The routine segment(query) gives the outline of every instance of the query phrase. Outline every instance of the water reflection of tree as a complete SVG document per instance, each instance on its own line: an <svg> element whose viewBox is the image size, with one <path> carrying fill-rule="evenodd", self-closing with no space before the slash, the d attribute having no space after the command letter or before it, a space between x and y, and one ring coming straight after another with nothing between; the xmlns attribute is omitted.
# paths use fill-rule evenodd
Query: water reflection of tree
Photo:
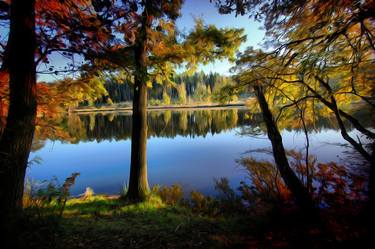
<svg viewBox="0 0 375 249"><path fill-rule="evenodd" d="M227 110L221 110L204 110L164 111L153 111L149 113L147 122L148 126L148 137L167 137L172 138L178 136L190 137L205 136L208 134L215 134L238 127L244 126L250 123L245 117L246 110L231 109ZM94 140L98 141L115 139L116 140L130 139L131 135L131 114L107 115L98 114L96 115L70 115L65 123L67 125L66 129L72 138L71 141L90 141Z"/></svg>
<svg viewBox="0 0 375 249"><path fill-rule="evenodd" d="M173 138L177 136L190 137L195 137L200 136L204 137L208 134L216 134L239 127L241 135L254 135L265 134L266 130L262 117L260 113L252 113L248 110L244 109L217 109L215 110L205 110L151 111L148 116L148 137L164 137ZM34 141L47 139L65 141L72 143L77 143L81 141L125 140L131 138L131 113L117 113L99 114L85 114L83 115L71 114L65 116L61 115L53 120L40 118L38 119L36 133ZM307 123L307 129L309 133L314 132L318 132L329 129L338 129L335 121L331 116L318 115L314 123ZM282 118L280 130L293 131L299 131L303 132L302 125L297 114ZM371 126L371 119L365 119L366 113L362 112L357 118Z"/></svg>

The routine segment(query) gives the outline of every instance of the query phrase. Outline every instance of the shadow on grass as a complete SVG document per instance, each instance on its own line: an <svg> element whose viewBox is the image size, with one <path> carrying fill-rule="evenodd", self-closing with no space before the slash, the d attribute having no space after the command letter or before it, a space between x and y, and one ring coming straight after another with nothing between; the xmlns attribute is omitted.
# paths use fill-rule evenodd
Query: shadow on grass
<svg viewBox="0 0 375 249"><path fill-rule="evenodd" d="M259 212L238 213L234 211L228 214L224 212L217 216L211 216L183 205L165 204L160 197L151 195L148 201L137 204L127 202L119 198L100 196L94 196L84 199L75 198L67 201L62 217L51 215L50 207L41 208L38 215L31 209L24 212L29 215L18 223L18 230L17 237L13 239L15 245L9 248L65 248L156 248L280 248L367 248L357 239L351 239L331 238L315 227L311 227L294 209L281 209L277 212L267 212L263 215ZM346 235L344 230L336 235Z"/></svg>
<svg viewBox="0 0 375 249"><path fill-rule="evenodd" d="M245 225L241 227L241 222L233 217L229 219L224 217L216 218L200 215L185 207L166 205L157 197L151 197L149 201L137 204L128 203L120 199L116 199L99 196L95 196L86 200L78 199L72 199L67 202L63 216L55 221L56 217L45 216L31 221L38 227L30 230L34 225L29 225L28 233L23 235L23 239L19 241L19 248L28 245L24 248L227 248L243 242L239 239L241 230L245 231ZM48 240L43 240L43 232L45 236Z"/></svg>

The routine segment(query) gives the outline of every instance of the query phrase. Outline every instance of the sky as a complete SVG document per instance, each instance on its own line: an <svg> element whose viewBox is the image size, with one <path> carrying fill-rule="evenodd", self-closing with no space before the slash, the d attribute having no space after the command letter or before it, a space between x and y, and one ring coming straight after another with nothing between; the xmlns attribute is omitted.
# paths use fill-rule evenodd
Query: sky
<svg viewBox="0 0 375 249"><path fill-rule="evenodd" d="M264 36L264 32L261 28L261 24L250 19L246 16L235 16L235 14L223 15L219 14L215 5L208 0L185 0L181 13L183 14L176 22L178 28L182 31L188 32L194 28L194 18L202 18L205 24L213 24L220 28L230 27L235 28L244 28L247 41L240 47L240 51L242 51L249 46L258 47ZM206 73L215 72L226 75L230 74L229 70L233 65L226 60L220 61L206 65L200 65L198 71L202 70ZM61 76L38 74L38 81L53 81L60 78ZM56 65L63 64L63 57L59 56L56 56L49 61ZM37 70L48 70L48 66L47 68L42 65Z"/></svg>

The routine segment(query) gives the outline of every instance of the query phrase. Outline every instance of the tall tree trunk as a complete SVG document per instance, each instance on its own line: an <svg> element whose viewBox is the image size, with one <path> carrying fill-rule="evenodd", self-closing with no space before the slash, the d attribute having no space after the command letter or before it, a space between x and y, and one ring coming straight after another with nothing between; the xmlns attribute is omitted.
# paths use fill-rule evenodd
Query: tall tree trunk
<svg viewBox="0 0 375 249"><path fill-rule="evenodd" d="M22 209L22 200L24 184L24 178L35 127L36 107L36 78L34 56L36 44L35 37L35 0L12 0L10 10L10 32L7 46L9 52L5 58L8 69L10 79L9 84L10 90L8 115L6 121L6 126L1 137L0 144L0 213L2 218L6 218Z"/></svg>
<svg viewBox="0 0 375 249"><path fill-rule="evenodd" d="M149 188L147 176L147 155L146 151L147 141L147 86L142 82L137 82L134 91L132 125L131 155L131 163L130 172L129 187L127 195L127 198L132 201L136 201L136 202L145 200L146 197L149 192Z"/></svg>
<svg viewBox="0 0 375 249"><path fill-rule="evenodd" d="M285 183L291 191L295 197L297 202L302 209L311 213L315 212L315 207L310 195L309 194L307 188L303 184L298 178L290 167L286 155L281 136L268 105L264 95L263 90L260 86L256 85L255 84L254 88L257 99L261 109L264 121L266 123L267 131L268 136L272 144L274 158L276 164Z"/></svg>
<svg viewBox="0 0 375 249"><path fill-rule="evenodd" d="M131 201L137 202L145 200L149 192L149 188L147 176L147 154L146 150L147 142L147 87L146 83L147 77L147 66L146 62L147 52L147 29L149 29L151 25L151 21L147 14L147 9L143 13L143 19L137 44L135 50L135 63L136 67L133 102L132 127L131 154L131 162L130 171L129 188L126 198Z"/></svg>
<svg viewBox="0 0 375 249"><path fill-rule="evenodd" d="M371 157L369 173L368 192L368 206L366 211L368 211L368 216L370 217L369 222L370 226L374 226L375 219L373 214L375 206L374 204L375 200L375 153L375 142L372 142L371 148L372 152L371 153Z"/></svg>

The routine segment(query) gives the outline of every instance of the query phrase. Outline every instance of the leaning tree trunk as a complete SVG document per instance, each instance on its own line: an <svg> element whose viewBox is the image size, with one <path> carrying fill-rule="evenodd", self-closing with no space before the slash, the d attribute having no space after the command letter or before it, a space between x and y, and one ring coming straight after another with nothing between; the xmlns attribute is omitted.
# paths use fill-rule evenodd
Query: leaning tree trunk
<svg viewBox="0 0 375 249"><path fill-rule="evenodd" d="M10 90L8 115L6 121L6 126L1 137L0 144L0 213L2 218L6 218L16 213L22 209L22 201L25 173L32 142L35 127L36 107L36 78L34 56L36 44L35 37L35 18L34 14L35 0L12 0L10 10L10 30L8 42L8 53L5 59L8 67L9 77L9 84Z"/></svg>
<svg viewBox="0 0 375 249"><path fill-rule="evenodd" d="M131 161L130 172L129 187L126 198L131 201L136 202L145 200L147 195L149 192L149 188L147 176L147 155L146 151L147 141L147 87L146 83L147 75L147 67L146 63L147 49L147 34L146 30L150 27L151 23L147 15L144 11L142 24L137 45L135 49L135 60L136 67L133 102L132 127L131 154Z"/></svg>
<svg viewBox="0 0 375 249"><path fill-rule="evenodd" d="M267 131L268 136L272 144L274 159L282 178L287 186L293 194L297 202L302 209L311 213L315 212L315 207L310 195L309 194L307 188L303 184L298 178L290 167L289 164L282 141L282 138L275 122L264 95L263 90L260 86L256 85L255 84L254 88L257 99L261 109L264 121L266 123Z"/></svg>

